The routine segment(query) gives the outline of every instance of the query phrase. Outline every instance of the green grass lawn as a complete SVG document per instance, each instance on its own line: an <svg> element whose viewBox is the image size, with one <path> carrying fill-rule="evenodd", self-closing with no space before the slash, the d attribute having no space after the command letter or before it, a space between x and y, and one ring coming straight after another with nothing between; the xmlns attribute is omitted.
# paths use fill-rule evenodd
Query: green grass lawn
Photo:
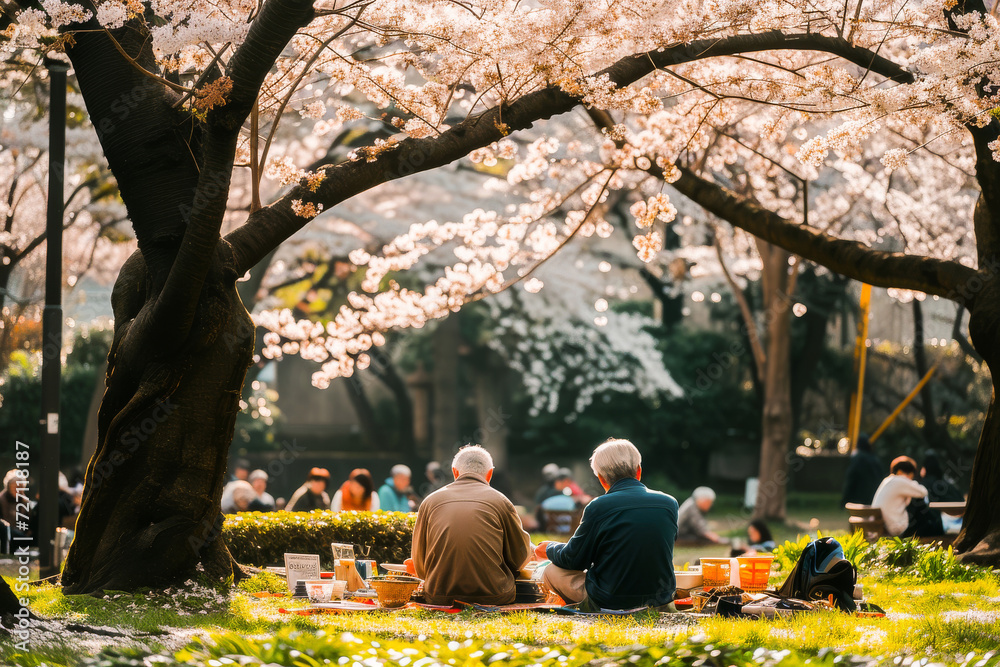
<svg viewBox="0 0 1000 667"><path fill-rule="evenodd" d="M931 551L906 544L881 543L877 549L855 544L847 554L862 564L862 581L869 600L887 610L887 618L862 618L837 612L823 612L770 620L735 620L676 614L599 620L526 613L502 616L470 613L447 615L422 611L372 612L307 616L281 612L308 606L299 600L255 597L251 591L265 587L280 588L284 582L262 575L225 594L197 585L146 595L111 595L106 599L63 595L58 588L43 583L31 591L31 606L41 617L60 620L64 625L50 630L37 626L28 652L17 650L10 640L0 640L0 665L85 665L89 667L153 666L293 665L297 666L397 664L406 667L441 665L680 665L720 667L739 665L945 664L978 667L1000 662L1000 578L996 572L958 566L949 552ZM64 629L67 622L109 630L111 635L96 636ZM796 557L795 545L777 561L786 564ZM775 572L771 584L778 584L785 576Z"/></svg>

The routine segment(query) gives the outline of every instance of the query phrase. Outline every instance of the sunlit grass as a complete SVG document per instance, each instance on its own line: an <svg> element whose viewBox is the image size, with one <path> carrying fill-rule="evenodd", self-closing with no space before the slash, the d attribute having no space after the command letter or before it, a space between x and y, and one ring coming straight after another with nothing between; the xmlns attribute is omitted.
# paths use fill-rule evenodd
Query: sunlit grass
<svg viewBox="0 0 1000 667"><path fill-rule="evenodd" d="M832 649L839 653L893 658L898 655L924 656L949 664L959 664L968 652L983 654L1000 646L1000 581L996 575L969 582L920 583L905 574L862 577L867 598L887 611L888 618L863 618L832 611L766 620L645 616L593 620L528 612L501 615L467 612L451 615L415 610L337 614L300 615L293 612L309 605L305 601L286 598L261 598L239 588L225 595L197 586L167 594L109 595L107 599L63 595L59 588L44 583L30 589L31 608L40 616L80 624L120 629L133 640L114 642L124 651L136 646L143 655L163 650L171 654L193 637L219 633L262 639L286 629L319 630L338 636L344 633L420 645L429 638L559 648L565 652L576 646L601 647L610 653L639 646L658 647L681 641L691 645L708 643L744 648L794 651L793 665ZM80 656L100 650L100 645L81 648L71 634L33 647L29 655L21 655L6 641L0 641L0 665L74 665Z"/></svg>

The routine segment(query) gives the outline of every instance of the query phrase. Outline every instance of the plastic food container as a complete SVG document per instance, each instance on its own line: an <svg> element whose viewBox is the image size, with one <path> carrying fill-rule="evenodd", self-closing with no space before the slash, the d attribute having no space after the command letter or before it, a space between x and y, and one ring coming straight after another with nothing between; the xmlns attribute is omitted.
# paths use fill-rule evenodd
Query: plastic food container
<svg viewBox="0 0 1000 667"><path fill-rule="evenodd" d="M748 592L759 592L767 589L770 572L774 557L767 554L767 556L743 556L738 558L740 588Z"/></svg>
<svg viewBox="0 0 1000 667"><path fill-rule="evenodd" d="M693 589L703 585L703 575L701 567L697 568L690 568L687 570L675 570L676 588L687 590Z"/></svg>
<svg viewBox="0 0 1000 667"><path fill-rule="evenodd" d="M703 586L706 588L722 587L730 585L732 568L732 562L730 558L700 558L703 578Z"/></svg>
<svg viewBox="0 0 1000 667"><path fill-rule="evenodd" d="M306 592L311 602L328 602L343 599L346 588L346 581L342 581L326 579L320 580L309 580L305 581Z"/></svg>

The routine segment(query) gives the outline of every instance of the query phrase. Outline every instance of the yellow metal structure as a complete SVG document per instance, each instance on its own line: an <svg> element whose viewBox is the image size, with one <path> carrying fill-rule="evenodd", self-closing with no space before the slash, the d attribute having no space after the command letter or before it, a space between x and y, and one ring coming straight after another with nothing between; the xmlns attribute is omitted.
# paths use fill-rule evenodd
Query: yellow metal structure
<svg viewBox="0 0 1000 667"><path fill-rule="evenodd" d="M883 422L873 434L870 438L870 442L874 443L876 440L898 416L909 403L913 400L935 372L939 364L939 362L932 367L918 383L915 387Z"/></svg>
<svg viewBox="0 0 1000 667"><path fill-rule="evenodd" d="M865 372L871 292L871 285L862 284L860 300L860 314L858 324L858 334L854 358L855 362L855 369L858 379L857 387L851 397L848 425L848 435L852 451L856 445L860 429L860 421Z"/></svg>

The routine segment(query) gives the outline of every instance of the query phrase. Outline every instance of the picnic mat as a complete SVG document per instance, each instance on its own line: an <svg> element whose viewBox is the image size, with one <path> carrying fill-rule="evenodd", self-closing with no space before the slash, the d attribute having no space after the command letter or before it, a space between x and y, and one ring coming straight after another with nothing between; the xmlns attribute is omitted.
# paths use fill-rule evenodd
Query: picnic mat
<svg viewBox="0 0 1000 667"><path fill-rule="evenodd" d="M406 609L415 609L448 613L461 613L465 608L411 602L399 607L388 608L379 606L373 601L364 602L354 601L335 601L328 603L314 603L307 608L297 609L278 609L279 613L303 615L309 615L321 613L385 612L394 612Z"/></svg>
<svg viewBox="0 0 1000 667"><path fill-rule="evenodd" d="M529 611L562 615L590 617L611 616L621 617L651 612L649 606L623 610L582 611L578 605L561 605L542 602L530 603L518 603L506 605L490 605L457 601L454 606L433 605L416 602L410 602L400 607L388 608L378 606L374 601L335 601L328 603L314 603L307 608L297 609L278 609L279 613L287 614L308 615L324 613L389 612L412 609L454 614L469 610L482 613L503 614Z"/></svg>
<svg viewBox="0 0 1000 667"><path fill-rule="evenodd" d="M629 616L650 611L650 607L641 607L624 610L602 610L594 612L580 610L578 605L557 605L543 602L535 603L523 603L507 605L486 605L456 601L456 604L462 604L477 611L493 613L512 613L526 611L544 612L565 615L598 617L603 616Z"/></svg>

